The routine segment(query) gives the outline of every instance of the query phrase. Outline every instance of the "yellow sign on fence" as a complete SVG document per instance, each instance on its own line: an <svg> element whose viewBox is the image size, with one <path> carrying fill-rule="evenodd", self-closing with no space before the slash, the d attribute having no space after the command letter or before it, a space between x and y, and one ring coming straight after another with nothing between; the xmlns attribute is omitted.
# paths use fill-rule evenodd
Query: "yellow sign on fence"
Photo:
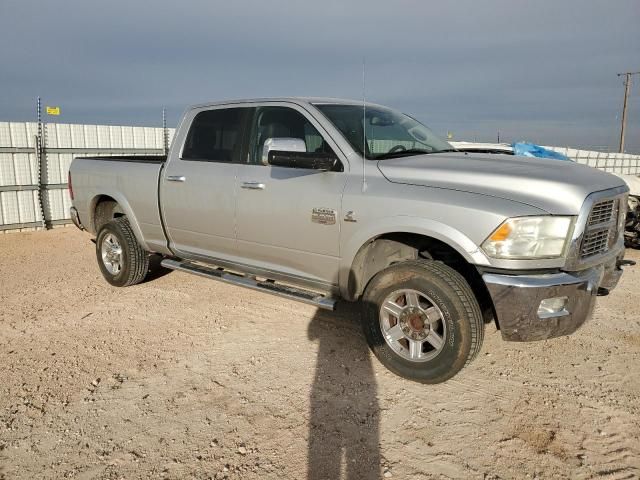
<svg viewBox="0 0 640 480"><path fill-rule="evenodd" d="M60 115L60 108L59 106L51 107L52 106L47 106L46 109L46 113L49 115Z"/></svg>

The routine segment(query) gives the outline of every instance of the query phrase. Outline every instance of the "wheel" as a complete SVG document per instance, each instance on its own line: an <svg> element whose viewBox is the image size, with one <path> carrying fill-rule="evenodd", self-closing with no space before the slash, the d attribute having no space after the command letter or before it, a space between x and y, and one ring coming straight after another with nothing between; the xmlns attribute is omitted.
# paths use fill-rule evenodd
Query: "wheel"
<svg viewBox="0 0 640 480"><path fill-rule="evenodd" d="M365 335L370 347L378 359L391 371L405 378L424 383L441 383L452 377L475 358L480 350L484 335L484 323L479 305L468 283L458 272L439 262L427 260L412 260L393 265L380 272L371 280L364 293L362 320Z"/></svg>
<svg viewBox="0 0 640 480"><path fill-rule="evenodd" d="M112 285L120 287L133 285L142 282L149 270L149 254L138 243L129 222L126 217L118 217L104 224L98 233L96 240L96 253L99 266L104 278Z"/></svg>

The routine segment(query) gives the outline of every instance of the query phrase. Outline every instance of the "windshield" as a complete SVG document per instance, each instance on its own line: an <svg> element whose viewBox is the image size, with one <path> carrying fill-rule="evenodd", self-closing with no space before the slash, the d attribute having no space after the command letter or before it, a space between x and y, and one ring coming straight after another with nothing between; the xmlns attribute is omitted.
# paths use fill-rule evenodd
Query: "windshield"
<svg viewBox="0 0 640 480"><path fill-rule="evenodd" d="M381 159L423 154L451 151L456 151L450 144L438 137L428 128L409 116L387 108L367 106L365 112L366 116L363 120L363 105L317 104L316 106L340 131L355 150L363 155L363 144L366 150L366 159ZM366 130L366 143L363 137L363 122Z"/></svg>

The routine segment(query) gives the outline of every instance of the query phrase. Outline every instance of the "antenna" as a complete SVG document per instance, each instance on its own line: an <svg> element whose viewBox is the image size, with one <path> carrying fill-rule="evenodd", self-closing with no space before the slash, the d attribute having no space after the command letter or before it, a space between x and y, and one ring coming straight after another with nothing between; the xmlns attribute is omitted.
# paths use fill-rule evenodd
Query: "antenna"
<svg viewBox="0 0 640 480"><path fill-rule="evenodd" d="M362 88L363 110L363 159L362 182L362 190L363 194L367 189L366 176L366 165L367 161L366 152L367 147L366 136L366 99L365 95L366 79L366 68L365 57L363 57L362 64Z"/></svg>

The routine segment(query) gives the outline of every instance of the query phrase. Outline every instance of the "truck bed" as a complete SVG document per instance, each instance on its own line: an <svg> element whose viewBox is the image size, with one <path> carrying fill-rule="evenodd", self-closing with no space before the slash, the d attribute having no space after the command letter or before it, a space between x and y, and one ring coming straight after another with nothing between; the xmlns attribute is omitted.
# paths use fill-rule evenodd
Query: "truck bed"
<svg viewBox="0 0 640 480"><path fill-rule="evenodd" d="M166 240L162 226L158 201L158 186L160 175L167 157L163 156L139 155L141 156L96 156L75 158L71 164L70 169L75 197L74 204L86 229L93 233L92 213L98 200L105 197L118 203L128 217L139 241L148 251L163 251L166 247Z"/></svg>

